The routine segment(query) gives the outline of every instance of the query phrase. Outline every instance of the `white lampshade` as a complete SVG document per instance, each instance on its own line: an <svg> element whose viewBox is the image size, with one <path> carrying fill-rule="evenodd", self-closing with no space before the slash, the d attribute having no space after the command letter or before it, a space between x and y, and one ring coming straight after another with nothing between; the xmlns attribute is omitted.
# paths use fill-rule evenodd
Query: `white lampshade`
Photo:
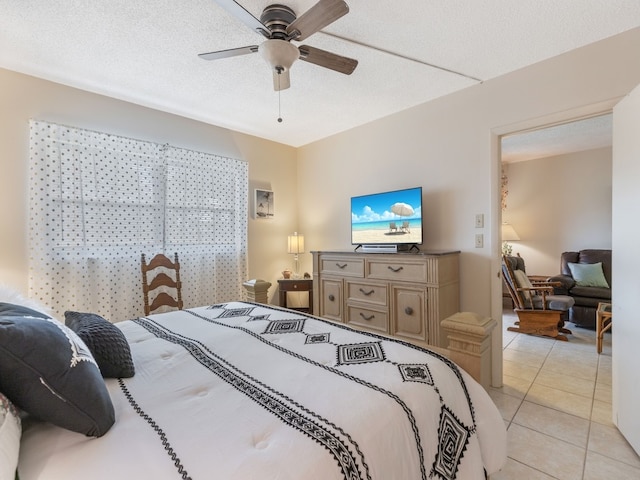
<svg viewBox="0 0 640 480"><path fill-rule="evenodd" d="M288 236L287 251L291 254L297 254L304 253L304 236L294 231L294 234Z"/></svg>
<svg viewBox="0 0 640 480"><path fill-rule="evenodd" d="M287 245L287 252L290 254L294 254L295 266L295 273L297 277L299 264L298 261L298 256L300 253L304 253L304 236L294 232L293 235L289 235Z"/></svg>
<svg viewBox="0 0 640 480"><path fill-rule="evenodd" d="M259 52L270 66L272 70L276 70L276 67L281 67L285 70L289 70L295 60L299 58L300 53L297 47L285 40L272 39L265 41L259 45Z"/></svg>
<svg viewBox="0 0 640 480"><path fill-rule="evenodd" d="M501 227L501 234L503 242L508 241L517 241L521 239L511 224L503 223Z"/></svg>

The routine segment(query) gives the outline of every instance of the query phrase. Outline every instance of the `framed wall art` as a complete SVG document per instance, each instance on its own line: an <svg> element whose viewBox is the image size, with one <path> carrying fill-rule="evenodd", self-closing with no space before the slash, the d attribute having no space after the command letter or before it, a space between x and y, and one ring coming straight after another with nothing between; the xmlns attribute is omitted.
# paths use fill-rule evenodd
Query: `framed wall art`
<svg viewBox="0 0 640 480"><path fill-rule="evenodd" d="M255 213L255 217L259 219L269 219L274 218L274 192L269 190L255 189L254 209Z"/></svg>

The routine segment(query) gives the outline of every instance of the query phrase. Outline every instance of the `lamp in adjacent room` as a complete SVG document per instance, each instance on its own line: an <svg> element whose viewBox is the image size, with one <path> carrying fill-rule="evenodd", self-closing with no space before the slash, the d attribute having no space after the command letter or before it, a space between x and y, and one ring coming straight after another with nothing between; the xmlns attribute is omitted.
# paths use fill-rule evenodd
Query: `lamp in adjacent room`
<svg viewBox="0 0 640 480"><path fill-rule="evenodd" d="M512 246L508 242L521 240L519 236L511 224L507 223L503 223L501 226L501 237L503 242L502 247L502 251L503 255L512 255Z"/></svg>
<svg viewBox="0 0 640 480"><path fill-rule="evenodd" d="M294 255L295 267L295 276L298 276L299 266L299 254L304 252L304 236L295 232L293 234L288 236L287 249L288 253Z"/></svg>

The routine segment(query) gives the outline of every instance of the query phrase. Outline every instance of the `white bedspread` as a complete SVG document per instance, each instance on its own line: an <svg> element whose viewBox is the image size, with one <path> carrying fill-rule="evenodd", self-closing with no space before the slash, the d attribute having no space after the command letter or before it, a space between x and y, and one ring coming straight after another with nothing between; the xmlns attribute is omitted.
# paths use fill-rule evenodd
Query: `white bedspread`
<svg viewBox="0 0 640 480"><path fill-rule="evenodd" d="M506 459L506 430L500 415L484 389L462 370L435 353L389 339L363 333L296 312L251 303L237 302L157 315L119 323L131 345L136 371L134 378L106 380L116 410L116 424L101 438L90 438L47 424L25 422L19 470L21 480L135 479L304 480L357 479L399 480L436 479L481 479L500 468Z"/></svg>

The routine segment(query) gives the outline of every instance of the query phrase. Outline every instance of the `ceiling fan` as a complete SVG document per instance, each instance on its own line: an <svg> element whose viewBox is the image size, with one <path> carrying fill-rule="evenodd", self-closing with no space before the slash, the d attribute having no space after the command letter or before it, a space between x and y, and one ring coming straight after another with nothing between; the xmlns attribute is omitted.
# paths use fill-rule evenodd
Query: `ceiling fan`
<svg viewBox="0 0 640 480"><path fill-rule="evenodd" d="M298 18L291 8L281 4L268 5L263 11L259 20L238 3L233 0L214 0L223 8L240 20L252 30L268 38L261 44L199 54L200 59L213 60L259 52L269 65L273 73L274 90L279 91L290 87L289 71L294 61L298 59L348 75L352 73L358 64L357 60L345 57L323 50L306 45L294 46L291 41L302 41L349 12L348 5L342 0L320 0Z"/></svg>

